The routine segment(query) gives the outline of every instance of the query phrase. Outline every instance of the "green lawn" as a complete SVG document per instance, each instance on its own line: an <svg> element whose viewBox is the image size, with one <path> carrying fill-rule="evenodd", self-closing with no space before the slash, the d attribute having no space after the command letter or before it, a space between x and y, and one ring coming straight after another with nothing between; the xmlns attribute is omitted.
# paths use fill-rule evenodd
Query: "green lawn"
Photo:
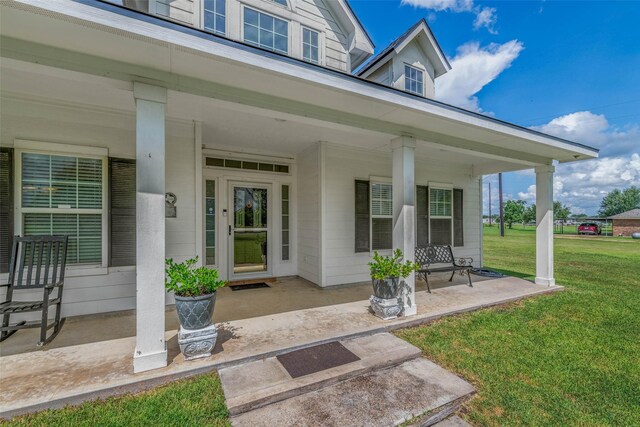
<svg viewBox="0 0 640 427"><path fill-rule="evenodd" d="M476 425L616 425L623 426L640 425L640 241L617 238L588 238L573 236L555 236L556 281L567 288L564 292L536 298L507 306L444 319L431 325L399 331L398 335L421 348L426 356L470 381L477 387L478 394L468 405L465 417ZM485 266L517 276L532 279L535 271L535 233L528 230L507 230L505 239L498 237L498 227L485 228Z"/></svg>
<svg viewBox="0 0 640 427"><path fill-rule="evenodd" d="M476 425L583 425L640 425L640 242L629 239L556 236L556 280L566 287L565 291L493 309L447 318L427 326L399 331L398 335L423 349L426 356L470 381L477 387L478 395L467 405L465 417ZM220 426L229 424L220 382L216 375L204 375L174 383L142 394L86 403L78 407L46 412L16 419L6 425L14 426ZM535 233L530 230L508 230L505 238L498 237L498 227L485 228L485 265L519 277L533 278L535 267Z"/></svg>
<svg viewBox="0 0 640 427"><path fill-rule="evenodd" d="M230 426L221 385L216 374L206 374L192 378L178 381L145 393L108 399L97 402L88 402L76 407L45 411L29 416L17 418L4 425L10 426L76 426L99 427L151 426L155 427L166 426Z"/></svg>

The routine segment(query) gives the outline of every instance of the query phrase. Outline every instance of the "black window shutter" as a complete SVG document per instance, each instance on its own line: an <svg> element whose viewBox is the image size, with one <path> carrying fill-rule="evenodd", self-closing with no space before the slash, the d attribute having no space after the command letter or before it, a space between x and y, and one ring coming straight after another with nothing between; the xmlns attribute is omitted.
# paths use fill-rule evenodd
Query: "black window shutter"
<svg viewBox="0 0 640 427"><path fill-rule="evenodd" d="M136 264L136 164L134 160L110 158L110 253L110 266L131 266Z"/></svg>
<svg viewBox="0 0 640 427"><path fill-rule="evenodd" d="M6 147L0 147L0 273L7 273L9 267L13 238L13 184L14 180L13 173L13 149Z"/></svg>
<svg viewBox="0 0 640 427"><path fill-rule="evenodd" d="M355 182L355 252L370 252L370 218L369 181L357 180Z"/></svg>
<svg viewBox="0 0 640 427"><path fill-rule="evenodd" d="M429 207L428 186L417 186L416 191L416 246L426 246L429 242Z"/></svg>
<svg viewBox="0 0 640 427"><path fill-rule="evenodd" d="M454 246L464 246L463 215L463 189L453 189L453 199L454 239Z"/></svg>

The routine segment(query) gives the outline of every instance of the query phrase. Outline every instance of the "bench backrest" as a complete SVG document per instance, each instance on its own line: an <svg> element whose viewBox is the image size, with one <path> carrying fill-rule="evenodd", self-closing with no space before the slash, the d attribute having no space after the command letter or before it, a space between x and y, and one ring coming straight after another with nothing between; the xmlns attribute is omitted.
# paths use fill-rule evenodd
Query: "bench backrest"
<svg viewBox="0 0 640 427"><path fill-rule="evenodd" d="M415 259L416 262L421 265L444 264L454 264L454 259L451 246L447 245L432 245L428 245L416 248Z"/></svg>
<svg viewBox="0 0 640 427"><path fill-rule="evenodd" d="M64 279L68 236L28 236L22 237L16 236L13 242L11 262L9 268L9 284L14 289L35 289L50 285L62 283Z"/></svg>

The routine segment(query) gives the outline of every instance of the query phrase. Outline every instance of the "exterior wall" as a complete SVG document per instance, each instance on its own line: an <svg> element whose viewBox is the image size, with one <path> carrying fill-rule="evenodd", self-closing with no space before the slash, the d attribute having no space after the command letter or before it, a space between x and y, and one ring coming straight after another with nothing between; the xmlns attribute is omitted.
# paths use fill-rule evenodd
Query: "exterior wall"
<svg viewBox="0 0 640 427"><path fill-rule="evenodd" d="M324 182L326 201L324 205L326 222L324 243L326 258L324 262L325 278L321 286L329 286L370 280L368 264L372 253L354 253L355 224L354 212L355 200L354 183L356 179L369 180L371 176L391 178L392 170L391 154L375 154L370 152L350 150L332 146L326 149ZM479 215L480 209L480 177L471 177L470 168L431 162L424 158L416 158L416 185L427 185L431 182L451 183L455 188L463 188L464 236L464 247L453 247L455 256L473 257L475 266L481 266L481 232Z"/></svg>
<svg viewBox="0 0 640 427"><path fill-rule="evenodd" d="M248 7L277 17L289 21L289 55L298 58L302 58L302 26L307 27L319 33L320 64L335 69L346 72L351 72L351 66L348 56L348 49L350 36L348 31L343 28L329 8L326 0L288 0L289 8L269 0L226 0L226 36L232 39L243 40L243 8ZM130 2L125 1L126 6L138 9L202 29L204 28L204 0L152 0L148 3Z"/></svg>
<svg viewBox="0 0 640 427"><path fill-rule="evenodd" d="M392 76L393 82L392 86L401 90L405 90L404 75L404 65L407 64L424 71L424 92L423 96L430 98L435 98L434 71L434 67L414 40L406 46L398 55L393 58L393 67Z"/></svg>
<svg viewBox="0 0 640 427"><path fill-rule="evenodd" d="M110 157L135 158L135 117L133 113L129 114L104 110L96 110L20 100L9 100L2 98L2 126L0 140L1 146L12 146L15 139L108 148ZM181 260L196 255L195 224L195 151L193 123L167 120L166 162L166 190L177 195L177 218L166 218L166 255ZM135 266L86 268L72 266L67 270L64 291L63 316L69 316L123 310L135 308ZM30 297L27 292L20 292L25 298L41 298L40 291ZM172 298L167 298L167 304L173 303ZM0 277L0 281L5 282L7 277ZM15 235L22 231L14 230Z"/></svg>
<svg viewBox="0 0 640 427"><path fill-rule="evenodd" d="M301 171L298 175L298 196L297 201L298 223L297 227L298 231L297 253L298 261L298 275L316 284L320 284L321 280L320 257L320 193L321 187L320 158L320 144L303 151L297 158L299 170Z"/></svg>
<svg viewBox="0 0 640 427"><path fill-rule="evenodd" d="M640 233L640 219L613 219L613 236L623 236L630 237L634 233Z"/></svg>
<svg viewBox="0 0 640 427"><path fill-rule="evenodd" d="M373 81L384 85L391 86L392 76L392 66L391 68L392 61L390 61L385 64L381 66L374 72L369 76L368 75L367 80Z"/></svg>

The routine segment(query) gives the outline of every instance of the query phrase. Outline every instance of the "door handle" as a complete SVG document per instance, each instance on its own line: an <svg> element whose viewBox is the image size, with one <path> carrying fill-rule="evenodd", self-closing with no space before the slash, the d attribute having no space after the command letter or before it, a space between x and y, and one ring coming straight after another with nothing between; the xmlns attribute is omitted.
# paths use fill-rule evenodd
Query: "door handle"
<svg viewBox="0 0 640 427"><path fill-rule="evenodd" d="M231 225L228 226L228 231L230 237L232 234L232 229Z"/></svg>

